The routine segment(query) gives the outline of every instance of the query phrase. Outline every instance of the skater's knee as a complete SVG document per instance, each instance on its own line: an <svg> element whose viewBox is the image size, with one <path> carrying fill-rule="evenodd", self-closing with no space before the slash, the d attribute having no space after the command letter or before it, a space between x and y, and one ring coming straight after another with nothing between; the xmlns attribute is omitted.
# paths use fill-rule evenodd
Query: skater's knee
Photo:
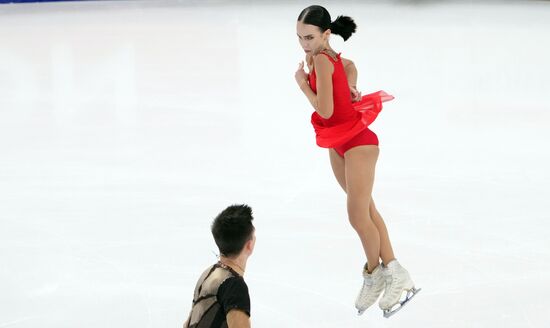
<svg viewBox="0 0 550 328"><path fill-rule="evenodd" d="M366 199L362 197L348 197L347 205L349 221L354 229L359 232L366 232L370 229L375 228L373 221L372 221L369 209L370 205L368 200L370 197Z"/></svg>
<svg viewBox="0 0 550 328"><path fill-rule="evenodd" d="M374 202L371 196L371 199L369 201L369 210L372 212L376 212L377 210Z"/></svg>
<svg viewBox="0 0 550 328"><path fill-rule="evenodd" d="M376 227L372 221L368 213L363 213L363 215L349 215L349 219L350 223L354 230L358 232L359 233L365 233L373 229L376 229Z"/></svg>
<svg viewBox="0 0 550 328"><path fill-rule="evenodd" d="M361 213L365 211L369 212L370 204L370 197L368 197L364 195L357 195L353 193L348 191L347 204L348 212L353 213L351 212L356 212Z"/></svg>

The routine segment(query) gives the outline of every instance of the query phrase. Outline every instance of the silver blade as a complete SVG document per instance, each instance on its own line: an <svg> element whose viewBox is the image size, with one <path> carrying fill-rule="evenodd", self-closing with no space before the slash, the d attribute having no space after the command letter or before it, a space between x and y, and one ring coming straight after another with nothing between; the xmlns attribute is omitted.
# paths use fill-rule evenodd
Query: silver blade
<svg viewBox="0 0 550 328"><path fill-rule="evenodd" d="M414 288L407 292L407 296L404 300L399 302L399 306L393 310L383 310L383 314L385 318L389 318L390 317L396 313L414 297L417 293L421 291L421 288L418 289Z"/></svg>

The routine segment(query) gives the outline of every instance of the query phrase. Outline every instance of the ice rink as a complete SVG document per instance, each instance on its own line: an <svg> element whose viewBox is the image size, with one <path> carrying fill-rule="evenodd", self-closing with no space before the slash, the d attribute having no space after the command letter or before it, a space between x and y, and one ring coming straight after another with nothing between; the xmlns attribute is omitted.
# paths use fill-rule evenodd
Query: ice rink
<svg viewBox="0 0 550 328"><path fill-rule="evenodd" d="M327 151L317 147L309 120L312 109L294 81L294 72L304 55L296 36L296 17L311 2L201 1L118 1L11 5L0 5L0 328L39 327L181 327L189 312L194 284L203 269L217 260L209 225L218 212L232 203L246 203L254 208L257 244L245 276L252 299L252 327L317 328L356 327L548 327L550 298L550 2L540 1L370 1L321 1L335 19L340 13L354 17L359 29L347 42L333 35L331 45L356 62L362 94L382 89L394 95L371 128L378 134L381 148L373 197L388 226L396 254L422 291L405 309L387 320L376 306L357 317L353 302L362 282L361 267L365 260L359 239L347 221L345 195L332 175Z"/></svg>

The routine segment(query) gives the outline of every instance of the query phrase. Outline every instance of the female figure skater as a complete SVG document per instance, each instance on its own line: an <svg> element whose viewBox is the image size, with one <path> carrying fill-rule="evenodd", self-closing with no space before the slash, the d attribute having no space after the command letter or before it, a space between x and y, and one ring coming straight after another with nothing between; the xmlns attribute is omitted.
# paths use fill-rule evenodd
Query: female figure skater
<svg viewBox="0 0 550 328"><path fill-rule="evenodd" d="M371 196L376 164L379 152L377 135L368 128L382 108L382 102L390 100L394 98L382 91L363 96L356 89L357 71L352 61L341 57L330 47L329 40L331 33L339 35L346 41L355 31L356 25L350 17L340 15L333 23L327 10L320 6L311 6L304 9L300 14L297 21L297 32L300 44L305 51L309 74L304 71L304 63L301 62L295 74L296 81L315 110L311 118L316 134L317 144L321 147L328 148L331 165L336 179L347 195L347 210L350 223L360 238L367 260L363 270L364 282L355 304L360 315L376 301L384 290L384 294L379 303L385 317L389 317L403 306L418 291L408 273L395 258L385 223L376 208ZM403 291L408 291L404 301L399 302ZM399 303L399 307L392 311L393 307Z"/></svg>

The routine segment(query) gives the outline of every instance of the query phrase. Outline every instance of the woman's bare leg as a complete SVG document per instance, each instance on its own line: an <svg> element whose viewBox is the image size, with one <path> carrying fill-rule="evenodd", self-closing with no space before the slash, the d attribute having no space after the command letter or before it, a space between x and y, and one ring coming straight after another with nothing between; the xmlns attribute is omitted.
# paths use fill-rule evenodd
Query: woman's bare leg
<svg viewBox="0 0 550 328"><path fill-rule="evenodd" d="M375 166L378 158L379 150L377 146L369 145L353 147L344 154L345 166L345 174L347 197L347 203L348 215L351 225L356 231L362 243L367 258L368 266L368 271L371 272L378 266L380 255L380 237L378 229L371 217L369 211L375 172Z"/></svg>
<svg viewBox="0 0 550 328"><path fill-rule="evenodd" d="M375 225L377 226L380 238L380 255L382 262L386 265L390 262L395 259L392 247L387 228L382 217L378 211L375 206L374 201L371 196L369 207L370 216Z"/></svg>
<svg viewBox="0 0 550 328"><path fill-rule="evenodd" d="M372 195L369 204L369 211L370 217L376 226L379 232L380 242L380 257L384 264L391 262L395 257L387 229L382 217L376 208ZM344 191L347 193L346 187L345 166L345 159L338 154L334 149L329 149L329 155L332 169L337 181Z"/></svg>
<svg viewBox="0 0 550 328"><path fill-rule="evenodd" d="M333 148L329 149L329 154L331 166L336 179L339 184L346 193L345 166L345 162L344 158L339 155Z"/></svg>

